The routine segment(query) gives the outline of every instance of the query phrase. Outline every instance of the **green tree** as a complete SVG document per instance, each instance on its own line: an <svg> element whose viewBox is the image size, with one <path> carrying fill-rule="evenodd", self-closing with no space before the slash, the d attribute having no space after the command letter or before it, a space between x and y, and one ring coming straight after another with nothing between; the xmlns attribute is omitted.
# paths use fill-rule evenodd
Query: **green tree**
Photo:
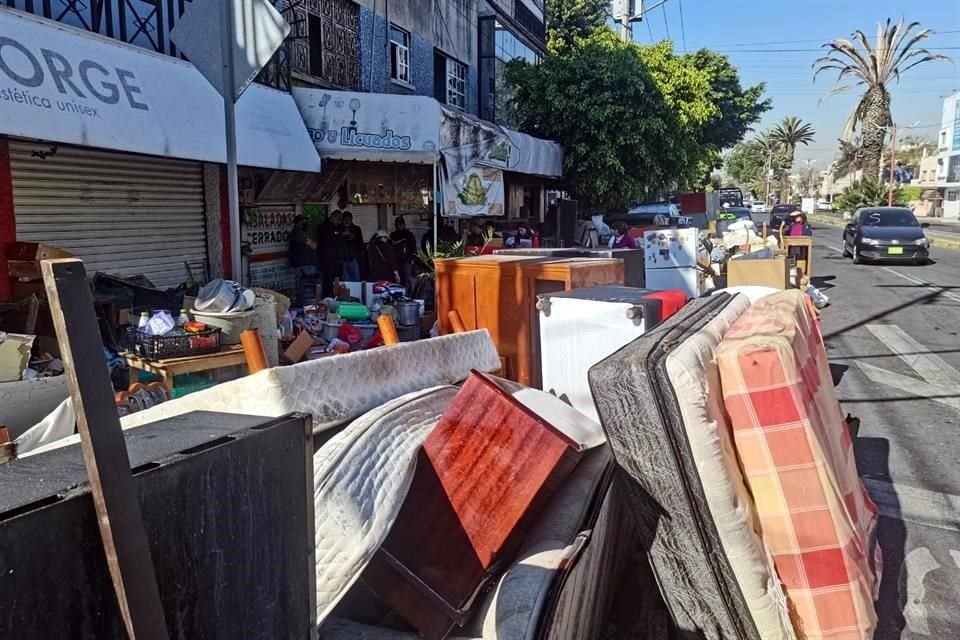
<svg viewBox="0 0 960 640"><path fill-rule="evenodd" d="M680 119L669 106L645 63L638 46L622 42L611 30L603 29L564 53L548 57L535 67L518 61L507 65L507 81L516 91L516 115L521 129L534 135L559 141L565 152L564 183L585 210L602 212L627 206L644 194L669 187L675 179L686 171L686 148L676 133L681 130Z"/></svg>
<svg viewBox="0 0 960 640"><path fill-rule="evenodd" d="M837 156L832 166L832 174L835 179L841 178L860 169L861 167L861 155L860 140L859 137L851 140L838 139L839 146Z"/></svg>
<svg viewBox="0 0 960 640"><path fill-rule="evenodd" d="M864 175L870 178L879 177L880 162L884 147L885 127L892 124L890 84L899 81L902 74L921 64L938 60L951 61L948 57L933 53L918 45L934 33L929 29L918 29L919 23L914 21L906 25L902 19L894 24L889 18L885 25L878 22L875 42L871 43L862 31L856 30L851 39L836 39L824 45L829 52L814 63L814 80L823 72L837 72L836 85L824 98L856 88L863 91L845 125L843 137L851 137L860 125L862 141L862 162Z"/></svg>
<svg viewBox="0 0 960 640"><path fill-rule="evenodd" d="M786 169L781 179L781 202L788 202L790 198L790 185L789 176L795 157L796 147L801 144L807 145L814 140L815 132L811 125L794 116L786 117L769 132L769 137L772 142L778 145L786 152L787 158Z"/></svg>
<svg viewBox="0 0 960 640"><path fill-rule="evenodd" d="M546 0L546 25L548 37L548 46L553 53L558 53L568 47L575 45L577 41L587 38L604 28L610 4L608 0Z"/></svg>
<svg viewBox="0 0 960 640"><path fill-rule="evenodd" d="M889 194L889 185L878 179L863 178L863 179L852 182L837 200L836 204L841 211L853 212L860 208L866 207L887 206ZM894 201L897 202L899 197L899 190L894 191Z"/></svg>
<svg viewBox="0 0 960 640"><path fill-rule="evenodd" d="M711 88L709 99L717 106L717 112L706 125L703 142L718 150L728 149L741 141L753 125L759 121L763 114L771 109L772 103L770 99L762 99L766 86L762 83L746 89L742 88L738 72L726 56L706 49L701 50L689 55L693 65L708 75Z"/></svg>
<svg viewBox="0 0 960 640"><path fill-rule="evenodd" d="M767 177L767 170L772 168L774 181L779 179L787 162L786 154L782 148L771 142L767 136L762 134L751 140L738 143L724 158L724 167L727 173L742 190L751 192L755 197L762 198L766 197Z"/></svg>

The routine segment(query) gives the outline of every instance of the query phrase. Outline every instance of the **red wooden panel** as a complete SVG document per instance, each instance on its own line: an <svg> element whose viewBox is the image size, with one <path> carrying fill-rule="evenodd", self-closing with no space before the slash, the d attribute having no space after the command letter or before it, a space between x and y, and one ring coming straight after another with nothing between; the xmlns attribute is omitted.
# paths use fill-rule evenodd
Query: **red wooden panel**
<svg viewBox="0 0 960 640"><path fill-rule="evenodd" d="M476 595L505 565L527 531L530 523L579 460L579 446L503 390L493 378L475 372L471 375L425 444L419 457L413 483L396 522L379 555L364 573L364 582L427 639L443 638L466 616Z"/></svg>

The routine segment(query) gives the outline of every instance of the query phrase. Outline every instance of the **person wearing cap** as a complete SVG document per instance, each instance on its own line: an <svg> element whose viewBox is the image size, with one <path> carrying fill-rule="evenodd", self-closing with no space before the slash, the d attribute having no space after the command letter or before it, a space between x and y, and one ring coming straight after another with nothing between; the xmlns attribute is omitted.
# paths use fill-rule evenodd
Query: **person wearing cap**
<svg viewBox="0 0 960 640"><path fill-rule="evenodd" d="M389 234L384 230L378 230L374 236L368 248L369 264L369 275L371 280L375 282L380 281L400 282L399 266Z"/></svg>
<svg viewBox="0 0 960 640"><path fill-rule="evenodd" d="M303 215L297 215L294 220L294 224L289 236L289 250L288 254L291 267L295 270L297 277L297 294L298 298L302 297L303 284L305 280L316 278L318 273L317 251L316 253L317 243L308 236L308 219Z"/></svg>
<svg viewBox="0 0 960 640"><path fill-rule="evenodd" d="M798 211L793 214L793 221L787 234L792 237L799 236L812 236L812 229L807 222L806 215Z"/></svg>

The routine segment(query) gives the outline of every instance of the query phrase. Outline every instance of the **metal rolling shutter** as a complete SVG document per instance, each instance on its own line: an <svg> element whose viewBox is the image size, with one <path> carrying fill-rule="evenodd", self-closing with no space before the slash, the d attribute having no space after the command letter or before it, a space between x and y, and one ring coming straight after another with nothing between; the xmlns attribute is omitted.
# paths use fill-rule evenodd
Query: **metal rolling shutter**
<svg viewBox="0 0 960 640"><path fill-rule="evenodd" d="M202 164L103 151L46 143L10 141L17 240L49 244L71 252L83 259L88 273L99 271L123 276L144 275L159 287L175 286L188 279L184 263L189 263L196 277L202 277L207 260Z"/></svg>
<svg viewBox="0 0 960 640"><path fill-rule="evenodd" d="M349 205L342 210L349 211L353 214L354 224L362 229L364 237L364 242L369 242L379 227L378 216L378 209L377 205ZM387 229L387 232L392 231L392 227Z"/></svg>

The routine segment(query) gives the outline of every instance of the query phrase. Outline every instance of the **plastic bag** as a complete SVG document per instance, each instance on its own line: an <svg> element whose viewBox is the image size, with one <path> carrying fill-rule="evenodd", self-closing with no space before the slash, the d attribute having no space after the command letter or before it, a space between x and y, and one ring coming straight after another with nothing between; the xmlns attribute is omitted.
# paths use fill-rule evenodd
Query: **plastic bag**
<svg viewBox="0 0 960 640"><path fill-rule="evenodd" d="M808 284L806 291L807 295L811 298L816 308L822 309L829 305L829 297L816 288L812 284Z"/></svg>

